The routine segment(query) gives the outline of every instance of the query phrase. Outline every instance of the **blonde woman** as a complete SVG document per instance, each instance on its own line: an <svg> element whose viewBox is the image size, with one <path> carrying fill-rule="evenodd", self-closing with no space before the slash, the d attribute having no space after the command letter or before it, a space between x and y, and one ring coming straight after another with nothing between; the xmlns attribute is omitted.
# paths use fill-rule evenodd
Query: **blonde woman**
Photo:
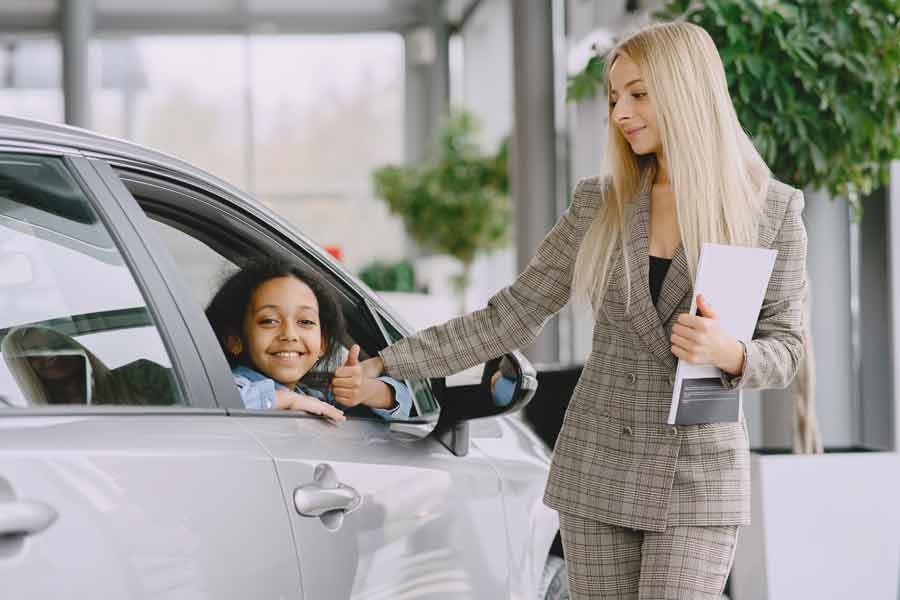
<svg viewBox="0 0 900 600"><path fill-rule="evenodd" d="M750 483L748 438L744 422L681 426L666 425L676 360L717 365L728 387L784 387L792 380L802 355L801 301L805 291L806 234L801 218L803 194L773 179L739 123L728 93L723 67L713 42L703 29L687 23L653 25L621 41L608 56L609 135L607 176L579 181L570 207L541 244L534 259L513 284L497 293L487 307L396 343L364 365L373 377L383 370L394 377L443 376L531 343L549 317L576 295L590 299L595 317L592 349L570 403L554 453L544 501L559 512L572 598L719 598L731 566L739 527L750 522ZM704 242L775 248L777 257L753 339L746 347L720 329L713 306L699 299L700 316L688 315L700 248Z"/></svg>

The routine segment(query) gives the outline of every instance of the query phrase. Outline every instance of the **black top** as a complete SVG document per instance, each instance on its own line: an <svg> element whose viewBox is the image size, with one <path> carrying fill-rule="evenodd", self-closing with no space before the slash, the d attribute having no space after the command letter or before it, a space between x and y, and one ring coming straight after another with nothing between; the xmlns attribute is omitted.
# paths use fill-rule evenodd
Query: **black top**
<svg viewBox="0 0 900 600"><path fill-rule="evenodd" d="M667 271L671 263L671 259L662 258L650 255L649 258L649 285L653 304L656 304Z"/></svg>

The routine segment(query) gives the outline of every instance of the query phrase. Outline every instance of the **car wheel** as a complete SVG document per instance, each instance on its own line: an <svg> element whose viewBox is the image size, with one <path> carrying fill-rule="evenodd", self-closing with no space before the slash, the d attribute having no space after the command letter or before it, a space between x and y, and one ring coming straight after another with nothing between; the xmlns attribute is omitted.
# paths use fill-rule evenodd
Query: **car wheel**
<svg viewBox="0 0 900 600"><path fill-rule="evenodd" d="M569 591L566 564L563 558L555 555L550 555L545 564L539 588L538 600L567 600L570 598Z"/></svg>

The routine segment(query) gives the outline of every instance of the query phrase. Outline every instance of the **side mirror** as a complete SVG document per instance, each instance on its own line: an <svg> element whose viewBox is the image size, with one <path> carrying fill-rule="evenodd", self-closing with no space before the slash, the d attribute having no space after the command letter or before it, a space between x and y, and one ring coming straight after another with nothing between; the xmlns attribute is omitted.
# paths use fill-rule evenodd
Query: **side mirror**
<svg viewBox="0 0 900 600"><path fill-rule="evenodd" d="M441 404L441 413L434 433L454 454L462 456L468 452L468 421L475 419L507 414L520 410L533 398L538 386L536 372L533 366L523 354L517 351L486 362L479 381L450 386L444 379L433 380L433 387L438 394ZM492 390L492 379L498 370L512 388L511 397L504 397L499 404Z"/></svg>

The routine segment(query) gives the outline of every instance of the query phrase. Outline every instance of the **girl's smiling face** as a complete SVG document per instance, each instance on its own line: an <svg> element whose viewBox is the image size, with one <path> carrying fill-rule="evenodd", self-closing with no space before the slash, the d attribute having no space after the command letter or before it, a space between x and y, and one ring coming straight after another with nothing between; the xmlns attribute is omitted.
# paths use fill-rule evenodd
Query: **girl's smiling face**
<svg viewBox="0 0 900 600"><path fill-rule="evenodd" d="M618 54L609 70L609 82L610 120L619 130L630 145L635 154L640 155L660 152L662 147L661 139L657 124L657 115L640 70L635 62L626 54Z"/></svg>
<svg viewBox="0 0 900 600"><path fill-rule="evenodd" d="M267 280L258 287L251 298L243 323L243 341L232 337L229 341L229 349L236 354L246 350L255 368L263 374L291 389L315 364L326 351L319 319L319 306L316 296L307 284L293 276L285 276Z"/></svg>

